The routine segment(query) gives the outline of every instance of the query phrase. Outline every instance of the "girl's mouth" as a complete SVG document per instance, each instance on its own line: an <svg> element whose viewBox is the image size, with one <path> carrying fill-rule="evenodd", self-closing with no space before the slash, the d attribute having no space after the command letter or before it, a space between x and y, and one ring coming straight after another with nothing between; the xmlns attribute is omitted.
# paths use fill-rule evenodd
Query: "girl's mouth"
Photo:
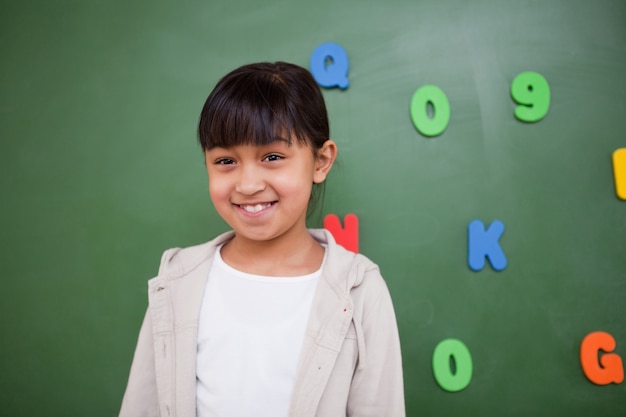
<svg viewBox="0 0 626 417"><path fill-rule="evenodd" d="M238 205L240 208L247 212L252 214L257 213L273 205L276 202L271 202L269 203L256 204L250 205L246 204Z"/></svg>

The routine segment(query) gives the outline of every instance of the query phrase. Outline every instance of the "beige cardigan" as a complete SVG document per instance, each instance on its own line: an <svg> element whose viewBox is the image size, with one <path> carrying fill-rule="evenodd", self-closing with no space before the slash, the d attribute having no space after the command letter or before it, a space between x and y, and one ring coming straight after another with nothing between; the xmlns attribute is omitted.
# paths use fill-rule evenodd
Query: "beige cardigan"
<svg viewBox="0 0 626 417"><path fill-rule="evenodd" d="M395 315L389 293L376 265L362 255L355 255L336 244L331 234L324 230L309 230L313 237L328 245L327 257L316 292L302 350L289 417L366 417L405 417L401 354ZM232 231L204 244L184 249L170 249L163 254L158 276L149 281L149 306L140 333L119 417L191 417L196 415L196 357L199 314L205 285L216 246L234 237Z"/></svg>

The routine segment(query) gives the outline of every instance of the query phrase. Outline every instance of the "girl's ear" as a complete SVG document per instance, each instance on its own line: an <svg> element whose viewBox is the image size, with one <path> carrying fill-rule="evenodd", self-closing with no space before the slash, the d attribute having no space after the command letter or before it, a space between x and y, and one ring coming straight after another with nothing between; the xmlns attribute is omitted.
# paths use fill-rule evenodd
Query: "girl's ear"
<svg viewBox="0 0 626 417"><path fill-rule="evenodd" d="M315 183L320 183L324 182L334 162L337 155L337 146L334 141L329 139L325 142L321 148L317 150L317 156L315 162L313 181Z"/></svg>

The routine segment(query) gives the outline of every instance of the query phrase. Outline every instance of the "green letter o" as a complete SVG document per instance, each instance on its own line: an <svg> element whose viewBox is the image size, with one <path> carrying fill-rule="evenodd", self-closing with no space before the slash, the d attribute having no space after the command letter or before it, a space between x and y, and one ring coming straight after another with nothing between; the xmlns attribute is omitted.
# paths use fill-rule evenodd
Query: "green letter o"
<svg viewBox="0 0 626 417"><path fill-rule="evenodd" d="M440 387L447 391L454 392L460 391L466 388L469 384L472 377L473 367L471 355L465 344L456 339L447 339L440 342L436 347L433 354L432 363L434 376ZM450 359L454 360L456 370L453 372L450 366Z"/></svg>
<svg viewBox="0 0 626 417"><path fill-rule="evenodd" d="M412 96L410 107L410 113L413 124L422 135L430 137L438 136L444 132L450 120L450 105L446 95L441 89L433 85L426 85L419 88ZM428 106L429 102L433 108L433 118L428 117Z"/></svg>

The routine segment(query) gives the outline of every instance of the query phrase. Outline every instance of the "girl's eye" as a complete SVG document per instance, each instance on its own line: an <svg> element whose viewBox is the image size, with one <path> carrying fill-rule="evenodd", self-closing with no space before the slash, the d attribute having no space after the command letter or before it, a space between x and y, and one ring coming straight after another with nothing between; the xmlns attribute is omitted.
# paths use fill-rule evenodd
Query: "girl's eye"
<svg viewBox="0 0 626 417"><path fill-rule="evenodd" d="M266 161L270 162L273 161L277 161L282 159L284 158L280 155L276 154L270 154L266 156L265 156L263 160Z"/></svg>
<svg viewBox="0 0 626 417"><path fill-rule="evenodd" d="M216 166L217 165L229 165L234 164L234 160L233 160L229 158L221 158L215 161Z"/></svg>

